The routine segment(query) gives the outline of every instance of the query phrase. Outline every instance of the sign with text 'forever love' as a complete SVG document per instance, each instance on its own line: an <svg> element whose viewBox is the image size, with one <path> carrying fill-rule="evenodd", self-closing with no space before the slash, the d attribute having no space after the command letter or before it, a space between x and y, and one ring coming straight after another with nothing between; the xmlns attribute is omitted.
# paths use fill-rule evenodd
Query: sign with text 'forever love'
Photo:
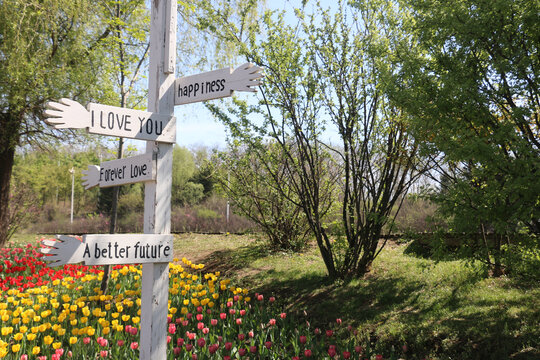
<svg viewBox="0 0 540 360"><path fill-rule="evenodd" d="M67 264L83 263L87 265L135 264L142 263L169 262L173 261L173 235L149 234L92 234L90 235L83 235L82 240L74 236L59 235L56 240L45 239L41 241L42 246L40 250L44 255L43 260L50 261L49 267Z"/></svg>
<svg viewBox="0 0 540 360"><path fill-rule="evenodd" d="M49 102L46 104L48 108L45 112L46 117L45 121L58 129L70 128L73 129L79 129L86 128L89 133L142 140L153 141L168 143L175 143L176 139L176 122L174 116L164 115L138 110L93 103L88 103L88 110L82 105L76 101L69 99L63 98L58 102Z"/></svg>
<svg viewBox="0 0 540 360"><path fill-rule="evenodd" d="M261 85L259 79L263 77L261 68L250 63L246 63L236 68L233 72L232 68L226 68L180 78L176 79L175 86L175 105L179 105L232 96L233 91L239 91L256 92L255 86Z"/></svg>
<svg viewBox="0 0 540 360"><path fill-rule="evenodd" d="M82 179L86 190L96 186L103 188L140 182L155 180L156 174L153 157L151 153L122 159L109 161L101 163L100 166L93 165L89 165L87 170L82 171L83 174Z"/></svg>

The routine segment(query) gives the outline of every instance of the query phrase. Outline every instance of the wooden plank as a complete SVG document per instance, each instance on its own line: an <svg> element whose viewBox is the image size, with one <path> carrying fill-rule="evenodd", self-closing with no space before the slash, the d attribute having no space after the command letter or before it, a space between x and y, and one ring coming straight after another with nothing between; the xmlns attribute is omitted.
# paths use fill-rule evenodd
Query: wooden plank
<svg viewBox="0 0 540 360"><path fill-rule="evenodd" d="M246 63L236 68L233 72L232 68L226 68L203 73L180 78L176 79L175 86L175 105L185 104L232 96L233 91L241 91L256 92L255 86L261 85L258 79L263 78L262 69L250 63Z"/></svg>
<svg viewBox="0 0 540 360"><path fill-rule="evenodd" d="M78 129L86 128L89 133L103 135L143 140L147 140L171 143L175 143L176 139L176 120L174 116L145 111L112 106L94 103L89 103L87 109L82 105L76 101L64 98L57 102L48 102L45 121L56 128L59 129L67 128Z"/></svg>
<svg viewBox="0 0 540 360"><path fill-rule="evenodd" d="M155 180L156 176L156 169L152 154L144 154L137 156L109 161L101 163L100 166L89 165L87 170L83 171L82 179L86 190L96 186L103 188L127 184Z"/></svg>
<svg viewBox="0 0 540 360"><path fill-rule="evenodd" d="M174 67L176 63L176 30L177 8L176 0L152 0L151 7L148 106L149 111L170 115L174 114ZM165 360L167 356L167 348L166 339L167 329L169 270L168 263L144 263L142 273L141 306L140 359L147 360ZM170 234L172 171L172 156L173 148L170 144L148 141L146 145L146 153L157 155L157 163L156 182L145 182L144 229L144 233Z"/></svg>
<svg viewBox="0 0 540 360"><path fill-rule="evenodd" d="M49 261L48 267L79 263L83 262L86 265L132 264L154 262L169 262L173 260L173 235L142 234L92 234L83 236L81 241L77 237L65 235L59 235L56 240L41 240L43 247L39 250L45 255L42 260Z"/></svg>

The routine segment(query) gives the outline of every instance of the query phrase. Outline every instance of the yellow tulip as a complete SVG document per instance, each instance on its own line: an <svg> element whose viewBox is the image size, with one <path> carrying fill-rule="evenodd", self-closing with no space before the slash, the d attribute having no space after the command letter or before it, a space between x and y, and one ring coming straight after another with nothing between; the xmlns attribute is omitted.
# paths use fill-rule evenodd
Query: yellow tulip
<svg viewBox="0 0 540 360"><path fill-rule="evenodd" d="M69 339L69 343L72 345L76 343L77 341L77 337L70 337Z"/></svg>
<svg viewBox="0 0 540 360"><path fill-rule="evenodd" d="M32 350L32 354L35 355L39 354L40 352L40 347L38 346L34 346Z"/></svg>
<svg viewBox="0 0 540 360"><path fill-rule="evenodd" d="M54 339L50 336L48 335L44 337L43 341L46 345L50 345L53 341Z"/></svg>
<svg viewBox="0 0 540 360"><path fill-rule="evenodd" d="M17 353L20 350L21 346L20 344L16 344L12 346L12 351L13 353Z"/></svg>

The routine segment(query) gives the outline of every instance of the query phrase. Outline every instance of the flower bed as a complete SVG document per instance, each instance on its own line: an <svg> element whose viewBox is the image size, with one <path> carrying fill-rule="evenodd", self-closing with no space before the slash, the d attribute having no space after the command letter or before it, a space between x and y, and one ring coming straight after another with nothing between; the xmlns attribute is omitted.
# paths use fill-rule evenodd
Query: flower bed
<svg viewBox="0 0 540 360"><path fill-rule="evenodd" d="M35 246L29 245L24 248L7 248L0 251L0 315L1 321L0 358L13 359L93 359L97 358L126 359L138 359L140 327L140 288L141 266L114 266L111 275L108 294L102 294L99 288L103 272L97 267L66 265L61 268L47 268ZM185 258L170 264L169 309L167 329L167 359L349 359L384 359L381 355L371 353L368 344L362 345L356 333L351 327L347 327L338 319L326 329L311 329L308 323L289 316L279 308L274 297L251 293L246 289L231 284L229 280L221 278L219 273L203 273L204 264L194 264ZM397 358L389 353L390 358Z"/></svg>

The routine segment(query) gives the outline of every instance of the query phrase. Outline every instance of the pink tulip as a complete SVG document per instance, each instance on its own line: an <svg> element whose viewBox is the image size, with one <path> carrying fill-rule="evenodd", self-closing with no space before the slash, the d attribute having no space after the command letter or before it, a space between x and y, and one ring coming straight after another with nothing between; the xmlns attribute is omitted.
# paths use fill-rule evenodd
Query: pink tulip
<svg viewBox="0 0 540 360"><path fill-rule="evenodd" d="M312 356L312 351L310 349L306 349L304 352L304 356L307 358Z"/></svg>
<svg viewBox="0 0 540 360"><path fill-rule="evenodd" d="M100 356L103 358L107 357L108 355L108 351L106 350L101 350L100 352Z"/></svg>
<svg viewBox="0 0 540 360"><path fill-rule="evenodd" d="M212 326L217 326L218 322L218 320L216 319L211 319L210 323L211 323Z"/></svg>
<svg viewBox="0 0 540 360"><path fill-rule="evenodd" d="M265 347L268 349L270 349L272 346L272 342L270 341L266 341L265 343Z"/></svg>
<svg viewBox="0 0 540 360"><path fill-rule="evenodd" d="M302 335L302 336L299 337L300 342L301 344L305 344L307 341L307 337Z"/></svg>
<svg viewBox="0 0 540 360"><path fill-rule="evenodd" d="M139 345L138 342L132 342L130 345L131 349L135 350L138 349Z"/></svg>

